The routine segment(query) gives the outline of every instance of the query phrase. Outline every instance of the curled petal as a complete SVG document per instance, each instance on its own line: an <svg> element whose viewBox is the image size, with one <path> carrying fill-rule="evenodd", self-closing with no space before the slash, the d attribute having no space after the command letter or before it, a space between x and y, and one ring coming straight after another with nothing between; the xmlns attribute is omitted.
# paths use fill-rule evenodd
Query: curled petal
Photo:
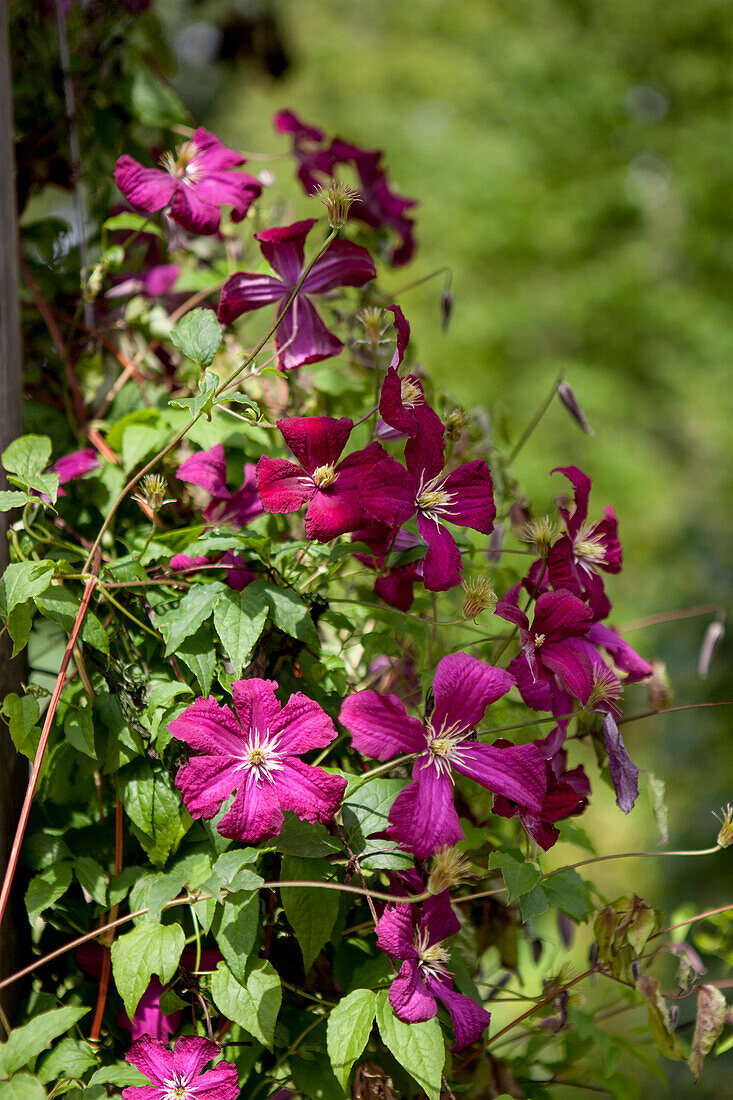
<svg viewBox="0 0 733 1100"><path fill-rule="evenodd" d="M426 987L418 963L411 959L405 959L396 979L392 983L389 992L389 1001L398 1018L406 1022L423 1022L434 1017L437 1013L437 1004L435 998Z"/></svg>
<svg viewBox="0 0 733 1100"><path fill-rule="evenodd" d="M401 308L397 304L386 307L393 315L397 338L396 349L390 364L390 368L397 369L403 362L405 351L410 339L410 326Z"/></svg>
<svg viewBox="0 0 733 1100"><path fill-rule="evenodd" d="M587 634L593 620L593 613L581 600L564 590L554 592L546 592L538 597L532 628L533 635L543 635L547 642L555 642L571 637L580 637Z"/></svg>
<svg viewBox="0 0 733 1100"><path fill-rule="evenodd" d="M430 990L446 1007L451 1018L456 1041L455 1045L451 1048L452 1052L457 1052L475 1043L490 1024L491 1014L467 996L457 992L452 987L452 978L442 979L431 976L427 983Z"/></svg>
<svg viewBox="0 0 733 1100"><path fill-rule="evenodd" d="M427 932L427 941L429 946L435 945L460 931L460 922L451 904L448 889L428 898L423 904L424 916L421 921L421 928ZM424 889L420 883L420 890Z"/></svg>
<svg viewBox="0 0 733 1100"><path fill-rule="evenodd" d="M592 663L582 651L573 644L573 638L565 642L558 642L554 644L545 644L540 651L543 666L555 674L563 687L584 705L588 702L594 682Z"/></svg>
<svg viewBox="0 0 733 1100"><path fill-rule="evenodd" d="M318 362L338 355L343 347L342 342L326 327L312 303L304 294L298 294L293 304L279 324L276 331L276 346L279 353L281 369L286 371L298 368L306 364Z"/></svg>
<svg viewBox="0 0 733 1100"><path fill-rule="evenodd" d="M423 579L425 587L432 591L444 591L459 584L462 570L461 554L453 537L447 529L437 521L418 512L417 523L418 529L428 548L423 564Z"/></svg>
<svg viewBox="0 0 733 1100"><path fill-rule="evenodd" d="M426 746L426 735L422 723L407 714L403 702L395 695L382 695L369 690L359 692L343 701L339 720L351 733L353 746L365 755L386 761L394 756L406 753L423 753Z"/></svg>
<svg viewBox="0 0 733 1100"><path fill-rule="evenodd" d="M560 472L573 484L575 498L575 507L571 515L566 508L561 507L560 511L566 522L569 534L574 536L587 518L589 495L592 483L592 479L582 472L577 466L554 468L551 473Z"/></svg>
<svg viewBox="0 0 733 1100"><path fill-rule="evenodd" d="M616 667L627 674L628 682L635 682L651 676L653 671L651 665L647 662L618 634L613 630L600 623L594 623L588 633L587 640L594 645L604 648L611 656Z"/></svg>
<svg viewBox="0 0 733 1100"><path fill-rule="evenodd" d="M219 321L225 324L230 323L243 314L279 300L287 294L287 289L281 281L271 276L245 272L239 272L229 277L222 286L217 316Z"/></svg>
<svg viewBox="0 0 733 1100"><path fill-rule="evenodd" d="M307 219L282 227L277 227L255 234L255 238L259 243L263 256L286 284L291 288L297 284L304 262L304 249L306 237L316 223L316 219Z"/></svg>

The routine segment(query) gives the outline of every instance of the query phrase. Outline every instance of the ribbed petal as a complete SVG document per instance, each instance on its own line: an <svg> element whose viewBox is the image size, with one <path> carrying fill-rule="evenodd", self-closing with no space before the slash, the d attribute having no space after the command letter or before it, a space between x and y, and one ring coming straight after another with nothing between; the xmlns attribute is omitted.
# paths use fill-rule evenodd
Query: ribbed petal
<svg viewBox="0 0 733 1100"><path fill-rule="evenodd" d="M393 459L387 458L377 463L365 476L359 490L359 497L365 517L393 526L398 526L410 519L416 512L414 480L400 463Z"/></svg>
<svg viewBox="0 0 733 1100"><path fill-rule="evenodd" d="M327 329L312 303L302 294L298 294L292 306L278 326L276 333L276 346L280 355L280 366L282 370L296 369L303 365L320 361L338 355L343 347L343 343Z"/></svg>
<svg viewBox="0 0 733 1100"><path fill-rule="evenodd" d="M609 768L616 796L617 804L622 811L627 814L631 811L638 796L638 782L639 770L634 764L629 755L618 727L612 715L606 714L603 720L604 739L608 755Z"/></svg>
<svg viewBox="0 0 733 1100"><path fill-rule="evenodd" d="M424 915L420 923L420 929L427 932L427 942L430 947L439 943L460 931L460 922L451 905L449 891L445 890L440 893L429 898L423 903Z"/></svg>
<svg viewBox="0 0 733 1100"><path fill-rule="evenodd" d="M386 307L393 315L397 338L396 348L392 359L390 363L390 368L397 369L403 362L405 351L410 339L410 326L401 308L397 304Z"/></svg>
<svg viewBox="0 0 733 1100"><path fill-rule="evenodd" d="M582 594L583 588L573 556L573 547L571 539L567 535L563 535L551 546L547 560L547 570L554 590L564 589L579 598Z"/></svg>
<svg viewBox="0 0 733 1100"><path fill-rule="evenodd" d="M173 1060L174 1070L181 1075L185 1075L189 1078L198 1076L205 1065L222 1052L221 1048L214 1042L202 1037L192 1036L180 1036L175 1043L173 1053Z"/></svg>
<svg viewBox="0 0 733 1100"><path fill-rule="evenodd" d="M333 242L307 275L302 288L303 292L312 293L323 293L341 286L359 286L376 277L376 269L373 261L367 250L349 241L338 240Z"/></svg>
<svg viewBox="0 0 733 1100"><path fill-rule="evenodd" d="M532 633L537 636L543 635L547 643L553 643L571 637L580 637L587 634L593 620L592 611L576 597L564 590L544 593L537 600L532 628Z"/></svg>
<svg viewBox="0 0 733 1100"><path fill-rule="evenodd" d="M434 997L426 988L418 963L408 958L403 964L389 991L389 1001L398 1018L408 1023L423 1022L434 1017L437 1013L437 1004Z"/></svg>
<svg viewBox="0 0 733 1100"><path fill-rule="evenodd" d="M289 287L293 287L298 281L304 262L304 249L306 237L315 224L317 219L308 219L282 227L276 227L259 233L255 235L263 255L270 265Z"/></svg>
<svg viewBox="0 0 733 1100"><path fill-rule="evenodd" d="M453 499L443 512L444 518L455 524L468 527L484 534L491 534L496 513L493 497L493 484L488 466L483 459L467 463L449 474L443 485L444 490L450 493Z"/></svg>
<svg viewBox="0 0 733 1100"><path fill-rule="evenodd" d="M622 546L618 537L618 523L613 507L607 506L604 510L604 519L597 523L594 529L594 535L602 538L606 554L603 562L599 563L599 567L612 574L621 572L623 555Z"/></svg>
<svg viewBox="0 0 733 1100"><path fill-rule="evenodd" d="M550 644L545 643L539 652L540 661L544 667L554 673L564 688L583 705L587 703L593 688L592 662L569 641Z"/></svg>
<svg viewBox="0 0 733 1100"><path fill-rule="evenodd" d="M444 980L431 976L427 982L429 989L446 1007L451 1019L456 1041L451 1051L455 1053L475 1043L490 1024L491 1014L467 996L452 989L452 979Z"/></svg>
<svg viewBox="0 0 733 1100"><path fill-rule="evenodd" d="M280 734L279 745L290 754L298 754L327 746L337 735L333 721L315 701L299 692L292 695L277 717L272 721L271 732Z"/></svg>
<svg viewBox="0 0 733 1100"><path fill-rule="evenodd" d="M315 492L306 512L305 527L306 538L324 543L356 529L362 521L362 514L357 495L354 490L342 490L338 481L327 490Z"/></svg>
<svg viewBox="0 0 733 1100"><path fill-rule="evenodd" d="M262 456L257 465L257 486L265 512L278 513L291 513L297 511L315 495L316 487L310 476L304 473L302 468L286 460Z"/></svg>
<svg viewBox="0 0 733 1100"><path fill-rule="evenodd" d="M176 475L179 480L200 486L213 497L224 499L230 498L231 494L226 485L226 462L223 444L217 444L208 450L199 452L184 461L177 469Z"/></svg>
<svg viewBox="0 0 733 1100"><path fill-rule="evenodd" d="M151 213L162 210L171 200L178 185L176 180L164 170L145 168L127 154L118 159L114 173L115 182L122 193L131 205L144 212Z"/></svg>
<svg viewBox="0 0 733 1100"><path fill-rule="evenodd" d="M352 453L342 460L336 468L338 476L337 482L339 491L356 491L360 488L366 474L380 461L387 457L383 447L377 442L372 442L366 447Z"/></svg>
<svg viewBox="0 0 733 1100"><path fill-rule="evenodd" d="M311 823L320 822L325 824L330 821L341 803L347 782L344 777L331 774L316 766L307 764L296 757L288 757L281 769L275 773L275 782L278 796L282 809L295 812L298 817Z"/></svg>
<svg viewBox="0 0 733 1100"><path fill-rule="evenodd" d="M140 1039L134 1041L125 1057L127 1061L143 1073L148 1076L153 1084L158 1084L166 1077L170 1076L174 1068L173 1053L159 1041L143 1035Z"/></svg>
<svg viewBox="0 0 733 1100"><path fill-rule="evenodd" d="M128 1086L122 1089L121 1095L123 1100L165 1100L165 1088L161 1085L156 1086Z"/></svg>
<svg viewBox="0 0 733 1100"><path fill-rule="evenodd" d="M274 784L265 780L259 784L250 771L247 777L243 779L230 808L217 826L219 832L222 836L248 843L256 843L279 834L282 828L284 819L277 792Z"/></svg>
<svg viewBox="0 0 733 1100"><path fill-rule="evenodd" d="M242 753L244 741L244 735L241 727L228 707L218 705L211 695L209 698L199 698L167 727L173 736L200 751L215 755L235 756Z"/></svg>
<svg viewBox="0 0 733 1100"><path fill-rule="evenodd" d="M375 926L377 947L394 958L415 960L419 957L414 941L414 925L411 904L395 904L389 903Z"/></svg>
<svg viewBox="0 0 733 1100"><path fill-rule="evenodd" d="M275 690L278 686L276 681L253 677L251 678L234 681L231 686L235 711L246 737L249 738L250 731L257 731L260 735L264 735L280 722L282 707L275 695Z"/></svg>
<svg viewBox="0 0 733 1100"><path fill-rule="evenodd" d="M415 718L408 715L402 702L396 695L384 695L367 690L356 693L343 701L340 714L340 721L350 733L354 747L364 755L381 760L387 760L395 756L407 753L423 753L426 747L426 734L422 723Z"/></svg>
<svg viewBox="0 0 733 1100"><path fill-rule="evenodd" d="M213 560L207 556L202 555L196 556L191 556L184 554L177 554L170 559L169 568L174 571L180 571L211 564Z"/></svg>
<svg viewBox="0 0 733 1100"><path fill-rule="evenodd" d="M513 600L506 599L499 602L495 609L495 614L509 622L526 629L529 625L527 616Z"/></svg>
<svg viewBox="0 0 733 1100"><path fill-rule="evenodd" d="M433 433L428 432L409 439L405 448L405 462L408 470L415 480L416 484L424 483L436 479L441 473L445 464L444 449L442 434L439 438Z"/></svg>
<svg viewBox="0 0 733 1100"><path fill-rule="evenodd" d="M566 522L570 535L574 536L587 518L589 495L592 483L592 479L582 472L577 466L555 467L550 473L561 472L573 484L575 499L575 508L571 515L566 508L561 507L560 511Z"/></svg>
<svg viewBox="0 0 733 1100"><path fill-rule="evenodd" d="M444 526L418 511L417 524L418 530L428 547L423 563L423 580L426 588L433 591L443 591L459 585L462 568L461 554L453 537Z"/></svg>
<svg viewBox="0 0 733 1100"><path fill-rule="evenodd" d="M221 219L220 211L216 205L202 197L195 185L180 184L175 191L170 207L170 217L189 232L202 235L212 235L218 230Z"/></svg>
<svg viewBox="0 0 733 1100"><path fill-rule="evenodd" d="M190 140L197 148L199 152L196 158L197 166L205 169L207 173L226 170L245 163L245 159L239 152L226 146L212 133L199 126Z"/></svg>
<svg viewBox="0 0 733 1100"><path fill-rule="evenodd" d="M222 1062L202 1075L195 1082L193 1093L195 1100L236 1100L240 1093L236 1066L228 1062Z"/></svg>
<svg viewBox="0 0 733 1100"><path fill-rule="evenodd" d="M278 301L287 294L287 289L280 280L270 276L244 272L239 272L229 277L222 287L217 315L220 322L230 323L244 313L261 308L265 305Z"/></svg>
<svg viewBox="0 0 733 1100"><path fill-rule="evenodd" d="M462 652L441 658L438 664L433 684L435 706L431 719L431 724L436 732L444 728L455 727L460 732L472 729L480 722L487 707L507 693L514 684L513 678L505 670L493 667Z"/></svg>
<svg viewBox="0 0 733 1100"><path fill-rule="evenodd" d="M527 745L498 748L480 743L469 743L463 742L451 760L453 768L495 793L505 796L537 813L541 811L547 788L546 770L544 759L535 745Z"/></svg>
<svg viewBox="0 0 733 1100"><path fill-rule="evenodd" d="M463 838L453 799L453 788L450 776L434 767L425 754L414 763L412 782L398 796L390 809L387 834L419 859L426 859L441 847L454 845Z"/></svg>
<svg viewBox="0 0 733 1100"><path fill-rule="evenodd" d="M238 171L228 172L219 171L210 173L195 184L197 196L202 200L219 206L228 205L232 207L231 217L233 222L240 222L246 215L253 201L261 194L262 186L255 178L247 173Z"/></svg>
<svg viewBox="0 0 733 1100"><path fill-rule="evenodd" d="M287 445L297 460L305 470L311 473L318 467L335 465L339 458L348 440L353 427L353 421L347 417L337 419L329 417L295 417L277 420L277 425Z"/></svg>
<svg viewBox="0 0 733 1100"><path fill-rule="evenodd" d="M193 758L178 770L175 782L191 817L208 819L213 818L241 781L243 773L238 769L243 757L201 755Z"/></svg>

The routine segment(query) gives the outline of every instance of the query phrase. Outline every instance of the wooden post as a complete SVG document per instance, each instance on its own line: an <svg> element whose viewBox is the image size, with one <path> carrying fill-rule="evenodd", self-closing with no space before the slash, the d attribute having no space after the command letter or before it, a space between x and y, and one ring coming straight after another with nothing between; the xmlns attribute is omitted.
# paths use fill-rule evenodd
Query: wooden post
<svg viewBox="0 0 733 1100"><path fill-rule="evenodd" d="M15 192L12 93L7 4L0 5L0 452L22 432L22 374L17 251L18 234ZM0 722L0 871L6 865L28 776L28 762L16 754L4 723ZM18 947L25 938L19 931L23 926L22 906L16 889L14 903L0 931L0 979L19 968ZM20 692L25 664L22 659L10 660L11 650L7 633L0 640L0 697L4 698L9 692ZM0 573L8 564L7 513L0 513ZM15 987L11 987L2 1002L6 1016L12 1012ZM6 488L5 476L0 470L0 488Z"/></svg>

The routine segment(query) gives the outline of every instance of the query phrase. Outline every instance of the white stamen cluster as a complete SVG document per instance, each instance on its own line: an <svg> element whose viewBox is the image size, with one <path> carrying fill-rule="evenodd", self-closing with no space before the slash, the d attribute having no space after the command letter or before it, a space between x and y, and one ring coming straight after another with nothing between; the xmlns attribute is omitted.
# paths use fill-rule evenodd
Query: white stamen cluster
<svg viewBox="0 0 733 1100"><path fill-rule="evenodd" d="M443 487L446 480L437 477L425 483L421 482L416 495L416 507L426 515L437 522L439 516L445 511L446 507L453 503L454 495L448 492Z"/></svg>
<svg viewBox="0 0 733 1100"><path fill-rule="evenodd" d="M427 736L427 750L429 758L428 763L434 765L438 772L446 774L453 780L451 769L451 761L460 760L461 744L468 735L468 731L459 731L457 726L444 727L436 731L431 725L428 729Z"/></svg>
<svg viewBox="0 0 733 1100"><path fill-rule="evenodd" d="M400 380L400 394L403 405L409 408L414 408L425 403L424 395L421 388L418 383L409 376Z"/></svg>
<svg viewBox="0 0 733 1100"><path fill-rule="evenodd" d="M606 557L606 548L604 544L602 535L594 535L596 524L592 523L585 523L580 528L575 537L573 545L573 551L576 562L590 572L594 571L593 566L604 561Z"/></svg>
<svg viewBox="0 0 733 1100"><path fill-rule="evenodd" d="M172 1077L163 1081L163 1095L162 1100L185 1100L190 1095L188 1087L189 1082L187 1075L174 1073Z"/></svg>
<svg viewBox="0 0 733 1100"><path fill-rule="evenodd" d="M252 773L254 779L260 786L264 781L273 782L272 772L282 769L282 753L278 751L278 739L277 734L272 738L268 729L262 734L257 730L253 730L238 768L240 770Z"/></svg>
<svg viewBox="0 0 733 1100"><path fill-rule="evenodd" d="M450 958L450 952L439 943L432 945L428 945L428 929L416 930L415 939L415 946L418 953L418 963L423 974L431 974L437 977L446 974L446 964Z"/></svg>
<svg viewBox="0 0 733 1100"><path fill-rule="evenodd" d="M197 166L196 160L199 150L195 143L188 141L177 147L174 152L168 151L161 156L161 166L171 175L185 183L191 184L197 181L202 173L202 169Z"/></svg>

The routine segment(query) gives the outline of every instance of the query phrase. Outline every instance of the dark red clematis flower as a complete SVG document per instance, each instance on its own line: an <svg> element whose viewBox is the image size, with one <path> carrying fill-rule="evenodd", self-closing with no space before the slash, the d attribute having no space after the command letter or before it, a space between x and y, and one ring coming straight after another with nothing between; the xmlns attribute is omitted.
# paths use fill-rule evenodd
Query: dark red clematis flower
<svg viewBox="0 0 733 1100"><path fill-rule="evenodd" d="M390 606L408 612L414 601L414 584L422 581L422 560L415 560L385 569L385 562L390 552L410 549L421 544L417 537L406 531L375 522L355 531L352 536L352 541L365 543L371 550L371 555L360 553L354 555L358 560L379 574L374 585L374 592Z"/></svg>
<svg viewBox="0 0 733 1100"><path fill-rule="evenodd" d="M362 286L377 275L374 264L366 249L347 241L335 240L312 267L292 305L277 327L276 340L282 370L289 370L338 355L344 344L326 328L310 299L310 294L321 294L342 286ZM229 323L244 313L258 309L270 303L281 303L288 299L300 278L304 263L305 238L316 223L316 219L308 219L283 227L275 228L256 234L263 255L278 276L241 272L230 277L222 287L218 315L221 323Z"/></svg>
<svg viewBox="0 0 733 1100"><path fill-rule="evenodd" d="M301 120L295 113L285 109L274 116L273 123L277 132L290 134L292 138L292 153L298 163L297 175L306 193L312 196L319 190L325 179L332 175L335 164L335 158L331 152L322 145L326 136L323 130L309 125Z"/></svg>

